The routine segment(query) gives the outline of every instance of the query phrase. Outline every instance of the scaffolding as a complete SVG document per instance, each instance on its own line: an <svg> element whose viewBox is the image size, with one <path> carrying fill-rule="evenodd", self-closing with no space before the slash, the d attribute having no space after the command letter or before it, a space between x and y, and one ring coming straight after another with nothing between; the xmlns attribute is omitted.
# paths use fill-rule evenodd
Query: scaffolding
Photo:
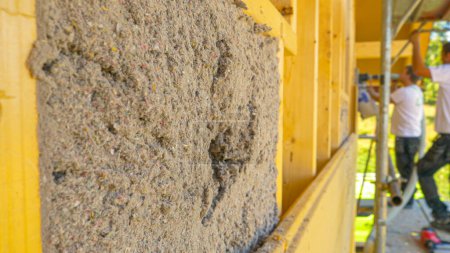
<svg viewBox="0 0 450 253"><path fill-rule="evenodd" d="M397 61L410 44L409 40L405 43L393 58L391 58L393 40L397 35L405 23L423 18L426 13L433 13L434 16L425 18L428 20L438 18L443 18L448 12L450 1L433 2L433 5L429 5L429 1L416 0L412 1L392 0L383 0L382 5L382 33L380 53L381 59L381 70L384 78L381 80L379 114L377 122L376 147L376 179L375 206L374 227L366 242L364 249L365 252L371 252L382 253L386 252L386 229L388 224L399 212L404 204L394 208L388 214L387 205L387 197L386 192L388 188L389 180L388 168L391 161L388 152L388 125L391 73L391 68ZM415 167L404 194L403 199L408 199L412 196L414 187L417 182L417 175ZM420 157L423 155L424 145L424 133L422 135L422 145ZM426 20L422 22L418 28L419 33L426 24ZM423 133L425 128L423 120L422 127Z"/></svg>

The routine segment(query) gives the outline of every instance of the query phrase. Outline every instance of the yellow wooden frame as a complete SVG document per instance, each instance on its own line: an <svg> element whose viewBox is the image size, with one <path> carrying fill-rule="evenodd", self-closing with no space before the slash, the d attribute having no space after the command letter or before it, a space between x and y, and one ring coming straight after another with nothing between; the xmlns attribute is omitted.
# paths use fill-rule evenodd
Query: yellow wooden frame
<svg viewBox="0 0 450 253"><path fill-rule="evenodd" d="M333 28L332 24L333 11L331 7L332 0L319 0L319 12L320 16L329 17L328 19L324 18L319 20L319 74L318 103L318 132L321 133L317 135L317 166L318 170L322 169L330 159L331 155L331 110L332 104L331 95L331 82L332 66L331 61L333 52L332 49L332 33Z"/></svg>
<svg viewBox="0 0 450 253"><path fill-rule="evenodd" d="M340 202L339 199L344 196L351 199L354 195L354 187L349 187L343 192L342 183L348 183L353 185L355 176L356 150L357 134L352 134L335 154L329 162L321 171L317 178L307 188L303 193L287 211L283 217L283 219L276 229L266 241L261 252L268 248L272 252L353 252L353 233L354 205ZM346 170L342 168L352 168L354 169ZM327 237L329 234L334 238ZM331 210L329 204L333 204L337 206L331 205ZM332 220L337 218L342 220ZM318 214L323 220L319 219Z"/></svg>
<svg viewBox="0 0 450 253"><path fill-rule="evenodd" d="M356 56L359 59L379 59L380 57L380 50L381 46L379 41L372 41L368 42L357 42L355 46ZM397 40L393 41L391 46L392 48L392 57L394 57L407 42L407 40ZM407 57L411 57L412 55L412 46L410 45L401 55L402 58Z"/></svg>
<svg viewBox="0 0 450 253"><path fill-rule="evenodd" d="M356 96L357 88L354 82L355 61L354 56L354 0L294 0L290 3L294 13L285 18L291 26L296 39L289 39L290 43L296 40L297 48L295 55L286 46L286 38L280 35L277 28L270 35L281 38L280 49L285 46L284 55L279 54L280 70L283 74L280 89L283 95L280 111L282 125L279 129L279 136L283 136L283 143L277 142L277 166L282 178L282 188L278 185L277 199L280 206L280 194L283 214L281 223L263 247L269 249L275 248L275 252L353 252L353 243L354 191L353 187L356 164ZM267 0L244 0L248 7L247 13L255 18L257 22L282 27L278 10ZM320 211L322 206L327 206L329 201L335 204L334 209L337 220L326 223L319 220L327 220L327 212ZM337 248L330 249L320 243L323 235L332 235L336 240L330 244ZM345 197L341 198L340 191L346 191ZM277 22L270 22L270 17L275 17ZM333 233L326 228L334 228ZM304 232L311 234L303 237ZM341 113L345 108L346 114Z"/></svg>
<svg viewBox="0 0 450 253"><path fill-rule="evenodd" d="M266 24L272 28L268 35L280 38L278 59L280 79L279 135L276 162L279 173L278 180L277 202L284 215L276 231L271 235L267 246L275 243L276 249L283 251L307 250L315 240L299 239L298 235L306 228L311 233L306 238L320 237L328 224L320 222L319 217L326 218L320 207L331 201L336 204L336 217L341 218L346 226L338 243L333 244L337 251L349 249L352 237L353 196L355 141L354 131L356 111L355 96L356 88L352 87L354 61L353 56L354 27L353 18L353 0L283 0L283 4L289 2L294 13L284 18L269 0L243 0L248 8L245 12L258 22ZM41 252L39 187L36 96L36 83L30 76L25 64L29 51L36 36L34 0L5 0L0 2L0 108L0 252ZM346 105L350 111L346 125L342 125L341 105ZM345 189L346 195L341 199L335 195ZM341 223L333 223L331 227L336 228ZM309 217L313 220L305 221Z"/></svg>
<svg viewBox="0 0 450 253"><path fill-rule="evenodd" d="M39 185L37 132L37 114L36 107L35 80L31 78L25 64L28 55L36 36L36 30L34 4L34 0L5 0L0 2L0 150L0 252L41 252Z"/></svg>
<svg viewBox="0 0 450 253"><path fill-rule="evenodd" d="M289 53L293 54L297 54L297 38L294 31L291 26L283 16L279 12L272 3L268 0L242 0L247 5L247 9L245 13L253 17L256 22L262 23L268 25L271 29L268 33L268 35L282 39L285 47Z"/></svg>

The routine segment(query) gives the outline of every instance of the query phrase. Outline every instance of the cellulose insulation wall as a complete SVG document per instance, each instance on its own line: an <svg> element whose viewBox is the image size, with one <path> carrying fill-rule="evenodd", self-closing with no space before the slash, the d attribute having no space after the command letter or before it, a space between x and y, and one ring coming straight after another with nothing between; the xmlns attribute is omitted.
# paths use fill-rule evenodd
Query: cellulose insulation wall
<svg viewBox="0 0 450 253"><path fill-rule="evenodd" d="M44 252L245 252L255 248L271 231L277 222L275 153L279 101L278 92L277 41L261 34L265 29L243 13L242 6L231 0L37 0L38 39L29 58L29 66L38 82L39 139L43 246Z"/></svg>

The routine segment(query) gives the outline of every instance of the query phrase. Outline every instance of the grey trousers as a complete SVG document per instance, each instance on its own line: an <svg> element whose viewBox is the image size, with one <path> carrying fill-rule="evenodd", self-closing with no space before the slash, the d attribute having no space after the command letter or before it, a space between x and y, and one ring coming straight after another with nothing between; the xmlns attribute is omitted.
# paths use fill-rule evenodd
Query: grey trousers
<svg viewBox="0 0 450 253"><path fill-rule="evenodd" d="M396 161L397 169L401 176L403 178L408 180L410 177L414 167L415 163L415 157L419 151L420 143L420 137L396 137L395 147ZM401 187L402 191L404 191L407 185L407 182L402 182ZM413 196L407 201L410 202L413 200Z"/></svg>
<svg viewBox="0 0 450 253"><path fill-rule="evenodd" d="M438 170L450 162L450 134L440 134L436 139L431 147L426 154L418 163L418 170L419 182L422 190L425 196L426 201L428 205L433 211L433 215L435 218L440 217L446 215L447 211L447 207L440 199L438 192L436 183L433 176Z"/></svg>

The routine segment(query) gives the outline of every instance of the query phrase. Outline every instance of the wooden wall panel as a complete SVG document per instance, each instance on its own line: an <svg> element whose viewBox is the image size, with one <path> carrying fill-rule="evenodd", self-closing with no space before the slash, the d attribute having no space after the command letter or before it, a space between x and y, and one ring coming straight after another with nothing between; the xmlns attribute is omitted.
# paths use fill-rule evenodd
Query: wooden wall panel
<svg viewBox="0 0 450 253"><path fill-rule="evenodd" d="M318 32L319 4L318 0L298 0L297 5L297 55L286 57L285 68L287 72L284 93L284 143L283 204L283 210L287 209L313 179L316 174L317 134L317 106L318 84Z"/></svg>
<svg viewBox="0 0 450 253"><path fill-rule="evenodd" d="M319 13L321 17L330 17L328 18L319 18L319 76L318 99L318 120L317 143L317 168L319 170L325 166L331 156L331 88L331 84L332 64L331 66L332 48L331 42L332 40L332 10L331 6L332 2L331 0L319 0Z"/></svg>
<svg viewBox="0 0 450 253"><path fill-rule="evenodd" d="M36 27L34 15L34 0L8 0L0 2L0 253L41 252L40 229L40 215L38 161L36 96L35 91L36 86L27 69L25 63L36 36Z"/></svg>

